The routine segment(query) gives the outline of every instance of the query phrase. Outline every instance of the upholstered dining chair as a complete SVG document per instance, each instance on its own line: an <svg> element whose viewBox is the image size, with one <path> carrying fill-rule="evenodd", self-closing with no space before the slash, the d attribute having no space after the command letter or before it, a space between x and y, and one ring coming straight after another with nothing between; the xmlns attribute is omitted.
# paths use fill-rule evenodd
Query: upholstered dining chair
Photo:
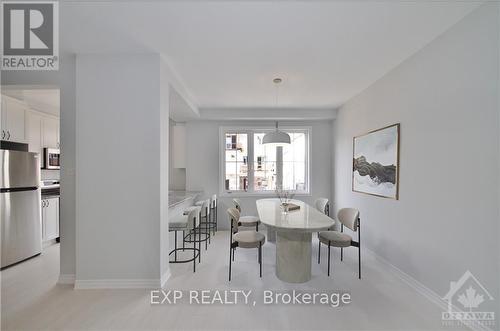
<svg viewBox="0 0 500 331"><path fill-rule="evenodd" d="M234 259L234 255L236 248L258 248L258 252L259 272L261 278L262 276L262 246L265 242L265 236L259 232L251 230L249 231L238 231L240 216L240 212L235 208L229 208L227 211L229 217L231 229L230 230L229 265L229 281L231 281L231 272L232 262Z"/></svg>
<svg viewBox="0 0 500 331"><path fill-rule="evenodd" d="M361 280L361 256L360 233L360 214L358 210L353 208L344 208L339 210L337 217L341 225L341 232L335 231L325 231L319 232L318 263L320 263L321 247L322 243L328 246L328 277L330 274L330 247L341 247L341 262L343 259L343 248L353 246L358 248L358 276ZM354 241L350 235L344 233L344 225L351 230L358 233L358 241Z"/></svg>
<svg viewBox="0 0 500 331"><path fill-rule="evenodd" d="M254 216L240 216L238 225L244 227L251 227L255 226L257 232L259 231L259 227L260 221L258 217ZM240 200L235 198L233 201L235 207L240 213L242 212Z"/></svg>
<svg viewBox="0 0 500 331"><path fill-rule="evenodd" d="M318 198L315 202L315 206L317 210L329 216L329 200L326 198Z"/></svg>

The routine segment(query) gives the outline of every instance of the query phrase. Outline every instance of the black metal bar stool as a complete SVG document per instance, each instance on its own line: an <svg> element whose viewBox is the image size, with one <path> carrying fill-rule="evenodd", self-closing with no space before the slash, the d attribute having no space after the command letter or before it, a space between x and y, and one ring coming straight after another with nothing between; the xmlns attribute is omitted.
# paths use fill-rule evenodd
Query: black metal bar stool
<svg viewBox="0 0 500 331"><path fill-rule="evenodd" d="M193 247L185 247L184 242L182 248L177 248L177 232L182 231L182 232L189 231L195 231L200 225L199 209L192 209L188 215L180 215L169 218L169 232L174 232L174 249L170 251L169 256L174 255L174 259L169 261L171 263L186 263L193 262L193 272L197 271L196 270L196 261L197 257L201 257L201 241L197 240L193 240ZM193 250L193 257L189 259L178 260L177 256L179 251L185 251L188 250ZM197 249L196 245L197 241L199 245Z"/></svg>
<svg viewBox="0 0 500 331"><path fill-rule="evenodd" d="M198 228L190 230L183 238L183 242L191 243L195 241L205 242L205 250L209 249L208 248L208 243L211 239L210 229L209 228L209 224L206 220L207 220L210 214L209 208L210 200L206 199L208 200L204 200L201 206L193 206L188 208L183 214L187 214L194 210L198 210L199 214L200 224Z"/></svg>
<svg viewBox="0 0 500 331"><path fill-rule="evenodd" d="M213 232L214 236L218 229L217 220L217 195L215 194L211 196L209 205L210 207L210 215L208 227ZM202 201L197 201L194 206L198 206L202 207L205 200L200 200Z"/></svg>

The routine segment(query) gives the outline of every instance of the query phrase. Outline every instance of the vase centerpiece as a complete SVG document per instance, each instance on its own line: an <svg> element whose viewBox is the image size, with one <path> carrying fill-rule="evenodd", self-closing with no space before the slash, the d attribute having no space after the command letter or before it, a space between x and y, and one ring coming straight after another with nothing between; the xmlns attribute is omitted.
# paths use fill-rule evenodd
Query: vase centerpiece
<svg viewBox="0 0 500 331"><path fill-rule="evenodd" d="M277 187L275 191L278 198L279 198L280 202L280 206L283 210L284 213L287 213L289 210L290 201L292 200L295 194L288 190L285 190L281 187Z"/></svg>

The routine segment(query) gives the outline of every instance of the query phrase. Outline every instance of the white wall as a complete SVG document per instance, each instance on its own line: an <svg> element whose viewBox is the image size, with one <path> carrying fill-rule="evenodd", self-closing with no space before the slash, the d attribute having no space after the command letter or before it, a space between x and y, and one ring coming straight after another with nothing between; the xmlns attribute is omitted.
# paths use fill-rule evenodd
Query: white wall
<svg viewBox="0 0 500 331"><path fill-rule="evenodd" d="M173 140L173 127L175 123L172 119L169 122L169 161L170 159L169 166L169 189L172 190L181 190L181 191L186 189L186 169L176 168L173 167L173 144L177 143Z"/></svg>
<svg viewBox="0 0 500 331"><path fill-rule="evenodd" d="M187 123L187 153L186 186L187 190L204 191L204 197L208 199L213 193L219 195L219 127L224 126L256 126L260 127L265 126L273 127L273 123L266 122L244 121L192 121ZM331 198L331 182L332 170L331 163L332 150L331 135L331 121L303 121L299 122L280 122L280 126L312 126L310 155L311 175L311 196L297 196L297 198L312 204L316 198L321 197ZM219 197L218 213L219 217L219 228L227 229L229 225L226 213L227 208L232 207L231 197ZM255 202L258 197L253 197L240 197L244 214L258 216Z"/></svg>
<svg viewBox="0 0 500 331"><path fill-rule="evenodd" d="M160 242L163 217L168 213L162 200L168 202L168 97L163 96L165 84L160 78L162 72L158 55L143 54L139 55L78 55L76 62L77 75L76 158L77 169L76 182L76 217L77 223L76 287L98 287L131 286L136 287L159 286L161 273L166 271L162 261Z"/></svg>
<svg viewBox="0 0 500 331"><path fill-rule="evenodd" d="M337 208L351 206L361 210L362 238L364 245L439 294L444 295L449 288L449 281L458 279L467 269L479 278L498 301L499 295L499 154L499 17L498 4L491 3L481 7L342 107L335 122L335 163L335 199ZM396 201L351 192L352 152L352 138L356 135L397 122L401 122L400 169L400 200Z"/></svg>
<svg viewBox="0 0 500 331"><path fill-rule="evenodd" d="M159 78L160 84L159 88L160 96L160 116L159 120L160 126L160 149L159 153L160 159L160 243L160 285L163 287L170 276L169 253L169 233L168 229L169 207L168 199L169 191L169 144L170 140L169 135L169 131L170 89L171 78L168 65L161 58L160 65Z"/></svg>

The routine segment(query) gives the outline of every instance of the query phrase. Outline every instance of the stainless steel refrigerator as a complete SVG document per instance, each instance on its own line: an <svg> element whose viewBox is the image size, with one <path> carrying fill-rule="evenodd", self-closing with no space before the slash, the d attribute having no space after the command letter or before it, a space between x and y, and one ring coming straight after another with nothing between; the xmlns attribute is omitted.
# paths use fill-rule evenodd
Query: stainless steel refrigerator
<svg viewBox="0 0 500 331"><path fill-rule="evenodd" d="M41 216L40 161L39 153L0 149L0 203L1 225L1 268L11 265L41 253L42 244L41 223Z"/></svg>

